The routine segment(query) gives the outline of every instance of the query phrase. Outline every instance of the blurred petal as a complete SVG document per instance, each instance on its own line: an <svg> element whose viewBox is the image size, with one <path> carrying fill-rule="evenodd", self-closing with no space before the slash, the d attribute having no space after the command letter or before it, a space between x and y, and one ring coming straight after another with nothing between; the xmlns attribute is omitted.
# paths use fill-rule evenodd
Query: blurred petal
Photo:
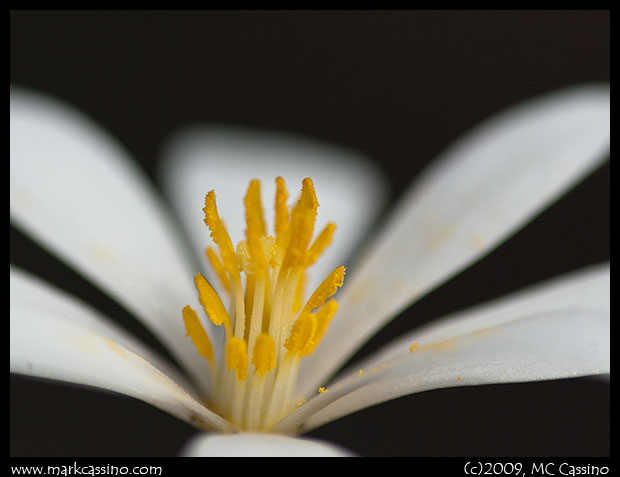
<svg viewBox="0 0 620 477"><path fill-rule="evenodd" d="M184 380L151 351L136 342L125 333L69 296L64 295L16 270L11 271L10 356L10 370L14 373L90 386L116 392L142 400L191 424L206 429L229 430L229 423L207 409L179 385ZM155 364L165 367L170 374L164 374Z"/></svg>
<svg viewBox="0 0 620 477"><path fill-rule="evenodd" d="M303 178L312 177L320 206L318 213L316 230L317 234L327 222L335 222L338 227L332 243L323 256L312 268L312 281L309 285L309 290L337 266L344 264L383 207L386 197L385 183L378 170L364 157L354 152L296 136L239 128L197 127L180 132L172 138L164 152L162 183L179 216L189 231L196 251L201 257L205 248L212 243L203 221L204 196L211 190L215 190L219 212L235 244L244 237L246 227L243 200L250 180L257 178L261 180L263 205L269 227L273 227L273 205L275 194L275 178L280 175L285 179L292 201L298 196Z"/></svg>
<svg viewBox="0 0 620 477"><path fill-rule="evenodd" d="M183 245L160 204L160 200L127 154L115 141L83 115L49 98L19 89L12 89L10 111L10 177L11 219L33 238L59 256L134 312L144 323L200 381L208 372L208 367L191 346L187 346L180 310L196 296L191 278L196 271L188 262Z"/></svg>
<svg viewBox="0 0 620 477"><path fill-rule="evenodd" d="M354 454L329 443L310 439L290 437L281 435L259 434L233 434L229 435L201 434L192 439L183 451L183 455L189 457L350 457Z"/></svg>
<svg viewBox="0 0 620 477"><path fill-rule="evenodd" d="M340 310L316 353L301 365L305 392L313 390L340 366L355 349L394 316L415 301L483 256L514 233L602 162L608 152L610 136L610 115L609 88L605 86L586 86L548 95L516 106L484 123L447 150L412 186L356 266L351 267L343 291L339 294Z"/></svg>
<svg viewBox="0 0 620 477"><path fill-rule="evenodd" d="M408 354L381 363L350 378L336 383L288 416L275 429L306 431L363 408L402 396L428 390L449 387L568 378L610 372L609 314L598 310L573 309L528 316L518 315L514 321L479 329L463 335L414 347Z"/></svg>

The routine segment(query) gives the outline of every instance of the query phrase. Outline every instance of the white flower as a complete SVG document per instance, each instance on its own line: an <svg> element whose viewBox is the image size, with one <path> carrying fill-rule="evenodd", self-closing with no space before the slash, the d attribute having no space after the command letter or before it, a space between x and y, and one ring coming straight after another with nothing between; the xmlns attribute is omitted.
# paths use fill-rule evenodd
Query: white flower
<svg viewBox="0 0 620 477"><path fill-rule="evenodd" d="M260 454L346 455L345 450L295 436L362 408L397 397L435 388L494 383L530 381L609 373L609 264L600 264L440 320L400 338L350 370L330 379L356 349L400 311L493 249L604 160L609 150L609 88L597 85L571 89L527 102L489 120L456 143L414 182L348 269L344 287L335 295L340 307L317 347L292 372L291 388L274 412L252 405L275 381L258 388L249 385L262 366L251 364L251 350L244 366L226 371L224 332L203 316L200 320L209 335L214 357L208 360L196 351L197 332L187 337L181 311L187 306L201 311L193 279L201 271L225 297L224 287L184 248L183 237L160 200L123 149L82 115L48 98L18 89L11 91L11 219L17 225L131 310L162 342L183 367L181 371L84 304L12 265L11 269L11 372L89 385L136 397L204 430L186 449L188 455ZM331 246L313 268L307 289L314 290L322 278L347 259L380 210L382 192L370 166L352 153L295 138L214 128L187 132L169 146L164 184L197 252L210 244L202 210L207 191L216 190L218 211L236 244L244 233L243 190L251 179L259 178L271 197L274 177L283 176L289 186L312 176L320 204L319 219L334 221L339 227ZM247 385L241 399L234 389L242 374ZM264 366L265 373L275 374L272 364ZM290 324L281 331L288 337Z"/></svg>

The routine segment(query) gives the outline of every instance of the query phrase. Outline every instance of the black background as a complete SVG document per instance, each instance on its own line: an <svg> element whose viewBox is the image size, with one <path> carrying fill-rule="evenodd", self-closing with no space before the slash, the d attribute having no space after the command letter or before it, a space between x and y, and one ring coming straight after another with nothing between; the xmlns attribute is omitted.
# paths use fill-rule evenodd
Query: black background
<svg viewBox="0 0 620 477"><path fill-rule="evenodd" d="M353 147L377 159L391 183L394 199L417 173L453 139L491 113L529 96L581 82L610 80L610 20L608 11L448 12L277 12L39 12L11 11L10 16L10 81L58 96L88 113L121 141L153 180L160 146L167 135L179 127L197 121L224 122L290 131ZM599 380L585 379L439 390L402 398L348 416L314 431L310 435L336 442L363 455L607 455L609 451L609 385ZM555 275L609 258L609 168L607 164L498 250L413 306L359 352L363 355L403 331L447 313ZM68 385L11 377L11 455L175 455L195 430L165 413L133 399ZM33 271L81 296L143 336L145 332L116 304L11 227L11 261Z"/></svg>

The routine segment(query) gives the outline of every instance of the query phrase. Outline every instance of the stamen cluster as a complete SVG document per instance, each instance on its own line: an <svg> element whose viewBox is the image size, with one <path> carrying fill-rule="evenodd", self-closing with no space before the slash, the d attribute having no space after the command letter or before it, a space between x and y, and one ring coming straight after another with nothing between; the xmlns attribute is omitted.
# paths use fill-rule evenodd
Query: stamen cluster
<svg viewBox="0 0 620 477"><path fill-rule="evenodd" d="M307 270L319 257L331 241L336 226L330 222L312 241L318 205L313 183L309 178L303 179L300 197L291 211L287 206L288 194L284 180L278 176L276 184L274 236L268 236L261 203L260 184L258 180L251 181L245 198L246 238L234 246L218 213L214 191L209 192L205 197L204 220L216 246L206 249L206 256L228 298L228 308L210 283L200 273L194 277L201 304L210 321L225 329L225 357L216 357L210 340L195 311L187 305L183 310L185 327L197 350L210 364L215 391L210 406L241 430L257 431L266 430L295 407L295 383L300 360L313 352L337 309L337 302L329 299L343 283L345 269L341 266L334 270L304 303L303 299Z"/></svg>

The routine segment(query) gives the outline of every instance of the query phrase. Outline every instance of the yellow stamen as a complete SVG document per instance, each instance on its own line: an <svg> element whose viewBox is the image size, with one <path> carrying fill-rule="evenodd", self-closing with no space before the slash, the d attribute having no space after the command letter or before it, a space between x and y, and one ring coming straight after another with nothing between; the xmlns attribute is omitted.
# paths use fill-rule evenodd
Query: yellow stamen
<svg viewBox="0 0 620 477"><path fill-rule="evenodd" d="M197 313L188 305L183 308L182 313L186 331L186 336L190 336L193 343L199 353L211 364L212 370L215 364L212 344L207 334L199 320Z"/></svg>
<svg viewBox="0 0 620 477"><path fill-rule="evenodd" d="M322 282L309 299L303 309L301 314L309 313L313 310L323 305L326 300L336 293L337 289L342 286L346 269L343 265L336 269Z"/></svg>
<svg viewBox="0 0 620 477"><path fill-rule="evenodd" d="M206 251L206 255L209 262L211 266L214 270L216 274L222 285L229 294L230 292L230 280L214 248L209 246Z"/></svg>
<svg viewBox="0 0 620 477"><path fill-rule="evenodd" d="M302 306L306 283L307 281L307 276L305 272L300 272L297 279L294 300L292 310L295 313L299 312Z"/></svg>
<svg viewBox="0 0 620 477"><path fill-rule="evenodd" d="M307 346L311 346L311 342L316 330L317 324L316 314L308 313L300 316L295 322L289 336L283 346L291 353L301 353Z"/></svg>
<svg viewBox="0 0 620 477"><path fill-rule="evenodd" d="M286 202L288 199L288 192L284 181L282 177L278 177L276 180L275 216L275 227L274 225L277 240L279 245L286 235L289 223L289 211Z"/></svg>
<svg viewBox="0 0 620 477"><path fill-rule="evenodd" d="M247 368L248 362L247 345L243 339L236 337L232 337L229 341L226 349L227 359L227 366L229 370L231 369L235 371L238 380L245 380L247 376Z"/></svg>
<svg viewBox="0 0 620 477"><path fill-rule="evenodd" d="M188 306L182 310L185 327L199 353L210 363L213 374L213 396L208 405L240 431L267 432L300 401L296 391L296 382L301 360L315 351L339 305L331 298L343 283L345 267L338 267L324 280L308 299L305 293L308 267L312 266L331 242L336 226L329 222L317 236L313 238L318 205L314 185L309 177L302 181L301 195L291 210L287 204L289 196L284 180L279 176L276 181L274 236L268 236L261 200L260 181L252 180L244 197L246 228L245 238L234 247L218 212L213 190L205 196L204 219L216 247L207 247L206 256L228 296L227 308L204 276L198 273L194 278L200 302L211 322L225 328L223 348L225 355L216 358L211 342L196 313Z"/></svg>
<svg viewBox="0 0 620 477"><path fill-rule="evenodd" d="M252 363L256 368L257 372L261 374L265 374L275 367L276 363L275 354L276 356L275 343L272 337L265 333L261 333L256 340L253 353Z"/></svg>
<svg viewBox="0 0 620 477"><path fill-rule="evenodd" d="M318 204L313 184L310 178L305 178L302 183L303 184L300 198L296 206L291 213L291 220L289 226L289 232L290 238L283 265L283 267L290 267L303 265L307 249L312 237L317 212Z"/></svg>
<svg viewBox="0 0 620 477"><path fill-rule="evenodd" d="M306 267L314 264L319 257L331 242L333 237L334 232L336 228L336 225L332 223L328 223L326 226L315 240L309 249L306 258Z"/></svg>
<svg viewBox="0 0 620 477"><path fill-rule="evenodd" d="M240 269L247 274L254 274L253 268L252 259L247 241L241 240L243 241L238 242L236 250L236 258Z"/></svg>
<svg viewBox="0 0 620 477"><path fill-rule="evenodd" d="M316 314L316 327L312 338L301 351L301 356L306 356L312 353L321 340L331 320L338 308L338 303L334 300L329 300Z"/></svg>
<svg viewBox="0 0 620 477"><path fill-rule="evenodd" d="M236 259L235 251L227 231L219 216L216 204L214 191L210 191L205 198L205 206L203 210L205 217L204 221L211 231L211 237L215 243L219 246L223 264L224 267L231 276L235 278L239 278L239 271Z"/></svg>
<svg viewBox="0 0 620 477"><path fill-rule="evenodd" d="M224 324L228 336L231 332L231 324L229 315L220 299L218 295L205 278L201 274L197 274L194 278L195 285L199 293L199 300L211 322L218 326Z"/></svg>
<svg viewBox="0 0 620 477"><path fill-rule="evenodd" d="M246 232L248 247L253 267L252 273L259 273L263 271L267 265L263 247L262 239L266 234L266 230L261 203L260 192L260 182L254 179L250 184L245 198L246 216L247 229Z"/></svg>

